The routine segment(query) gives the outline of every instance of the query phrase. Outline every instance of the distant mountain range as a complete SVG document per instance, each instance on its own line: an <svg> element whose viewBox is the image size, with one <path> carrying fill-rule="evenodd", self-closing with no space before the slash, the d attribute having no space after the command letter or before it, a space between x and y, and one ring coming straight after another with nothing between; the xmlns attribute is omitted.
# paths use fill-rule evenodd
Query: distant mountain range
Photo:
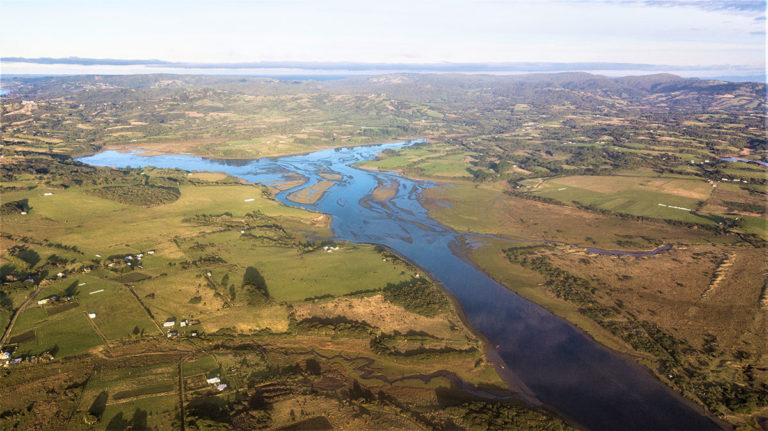
<svg viewBox="0 0 768 431"><path fill-rule="evenodd" d="M454 103L471 106L495 106L506 107L517 103L536 104L566 104L592 109L598 106L610 105L619 108L626 103L657 111L671 111L682 110L701 112L714 109L733 111L753 110L765 104L766 84L754 82L727 82L719 80L687 78L665 73L615 78L582 72L560 72L504 75L450 73L394 73L371 76L355 76L329 81L321 81L310 79L276 79L260 77L198 75L188 74L79 75L71 76L25 77L3 76L2 87L10 92L9 97L49 98L71 94L81 91L105 90L109 101L111 92L194 89L215 89L244 94L260 95L311 94L385 94L396 99L417 103ZM127 93L120 97L140 97ZM102 93L98 91L92 97Z"/></svg>
<svg viewBox="0 0 768 431"><path fill-rule="evenodd" d="M121 59L72 57L60 58L52 58L0 57L0 63L22 63L34 65L91 66L114 67L119 74L119 67L137 67L146 68L149 73L153 71L187 73L194 70L212 74L231 74L254 75L284 74L314 74L352 75L392 73L476 73L503 74L557 72L593 72L611 75L633 75L647 73L675 73L686 76L711 78L738 81L753 81L766 82L765 71L761 68L746 66L717 65L701 66L659 65L652 64L609 62L513 62L491 63L381 63L335 62L271 61L220 63L186 62L175 62L153 59ZM47 70L42 73L59 74L73 74L65 69L60 72Z"/></svg>

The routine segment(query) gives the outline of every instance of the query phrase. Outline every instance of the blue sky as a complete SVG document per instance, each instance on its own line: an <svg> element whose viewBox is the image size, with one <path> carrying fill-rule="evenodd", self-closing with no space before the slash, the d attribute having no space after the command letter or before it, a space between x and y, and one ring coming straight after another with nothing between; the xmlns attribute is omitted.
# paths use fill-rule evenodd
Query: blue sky
<svg viewBox="0 0 768 431"><path fill-rule="evenodd" d="M78 57L145 59L193 62L308 61L395 62L622 62L683 65L745 65L762 68L765 64L765 1L737 0L644 0L544 0L540 1L492 0L462 1L455 0L317 1L295 0L145 1L37 0L0 0L3 22L0 31L0 49L4 57Z"/></svg>

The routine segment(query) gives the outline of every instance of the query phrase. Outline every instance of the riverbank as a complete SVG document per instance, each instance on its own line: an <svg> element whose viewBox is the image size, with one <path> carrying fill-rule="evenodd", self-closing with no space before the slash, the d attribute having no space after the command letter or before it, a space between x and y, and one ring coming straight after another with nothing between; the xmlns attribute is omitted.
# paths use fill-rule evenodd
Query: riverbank
<svg viewBox="0 0 768 431"><path fill-rule="evenodd" d="M521 267L514 271L509 271L508 261L499 248L499 244L491 245L493 240L487 240L490 244L478 246L466 243L456 244L452 249L457 256L468 262L494 280L525 299L543 307L585 333L594 341L610 349L630 362L636 363L639 370L663 382L665 376L661 375L655 365L655 358L651 355L639 352L622 340L580 312L578 307L571 303L553 297L547 294L539 274ZM678 396L679 400L717 423L724 429L730 427L727 423L677 390L674 386L669 386ZM503 271L499 267L506 267Z"/></svg>
<svg viewBox="0 0 768 431"><path fill-rule="evenodd" d="M704 403L712 410L716 403L707 398L706 388L731 386L730 377L719 378L733 368L713 365L722 369L718 374L701 371L690 374L680 364L713 362L712 355L701 355L708 337L737 348L745 338L758 349L764 349L765 342L759 335L761 322L757 296L762 286L738 275L760 270L760 250L747 246L716 244L728 239L700 231L681 229L659 223L641 223L488 192L485 188L455 186L429 189L421 199L431 217L462 232L474 232L479 226L484 235L468 234L471 239L457 244L454 251L502 285L578 327L598 343L623 355L672 389L687 402L701 410ZM569 246L576 239L608 246L611 235L613 240L631 246L630 251ZM733 314L720 314L723 307L743 310L740 316L748 332L732 331ZM510 260L507 250L516 250L534 260L538 266L524 265ZM716 283L713 288L708 274L730 271L731 277L724 277L732 294ZM744 269L728 270L731 261L714 257L720 254L739 255ZM727 413L729 424L743 424L749 417ZM699 293L713 290L721 292L717 298ZM722 418L706 413L710 417L726 428ZM574 286L584 286L584 294L571 290ZM712 260L703 260L702 256L712 256ZM650 246L643 251L643 242ZM554 235L558 240L546 240Z"/></svg>
<svg viewBox="0 0 768 431"><path fill-rule="evenodd" d="M305 156L284 157L278 160L262 159L244 164L221 164L210 160L180 156L142 157L111 152L90 161L110 166L130 164L202 170L222 170L252 182L276 181L287 171L308 178L308 185L318 181L321 173L335 172L345 178L343 186L329 188L316 204L299 205L286 199L295 189L286 190L276 195L277 200L289 206L298 206L323 212L333 217L331 228L338 240L385 245L416 264L443 285L460 304L467 321L490 341L508 369L522 380L538 399L588 428L659 429L677 429L681 427L712 428L714 424L679 400L654 378L544 309L516 295L455 255L449 245L457 239L457 232L431 218L417 198L433 185L400 177L396 195L384 202L369 197L383 175L351 167L356 162L373 158L381 151L400 148L405 143L394 143L377 147L361 147L327 150ZM472 211L476 215L480 209L474 204ZM366 196L369 205L363 205Z"/></svg>

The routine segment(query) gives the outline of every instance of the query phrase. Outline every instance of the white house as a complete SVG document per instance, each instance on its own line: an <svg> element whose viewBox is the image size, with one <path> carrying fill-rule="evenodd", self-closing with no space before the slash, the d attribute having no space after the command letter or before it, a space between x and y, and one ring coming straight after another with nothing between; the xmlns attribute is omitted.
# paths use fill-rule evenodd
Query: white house
<svg viewBox="0 0 768 431"><path fill-rule="evenodd" d="M94 313L88 313L88 317L92 319L94 319L96 316L96 314Z"/></svg>
<svg viewBox="0 0 768 431"><path fill-rule="evenodd" d="M49 301L49 299L42 299L37 301L38 305L44 305L48 303Z"/></svg>
<svg viewBox="0 0 768 431"><path fill-rule="evenodd" d="M219 377L217 376L215 377L207 378L207 383L212 385L216 384L216 385L220 383L221 381Z"/></svg>

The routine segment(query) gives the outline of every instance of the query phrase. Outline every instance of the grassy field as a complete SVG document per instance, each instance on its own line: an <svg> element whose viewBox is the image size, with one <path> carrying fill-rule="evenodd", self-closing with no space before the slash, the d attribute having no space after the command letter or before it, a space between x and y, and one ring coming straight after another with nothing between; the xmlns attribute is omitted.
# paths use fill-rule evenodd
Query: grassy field
<svg viewBox="0 0 768 431"><path fill-rule="evenodd" d="M652 249L664 242L682 241L687 242L734 242L732 238L718 236L698 230L685 229L654 221L635 222L612 216L598 214L576 208L535 201L505 194L506 186L499 184L479 184L457 183L426 190L424 194L426 204L432 217L460 232L468 232L499 235L509 239L558 241L581 246L595 246L610 249L632 249L637 250Z"/></svg>
<svg viewBox="0 0 768 431"><path fill-rule="evenodd" d="M438 145L419 146L382 154L375 160L361 162L356 165L364 168L397 171L406 171L410 174L416 174L429 177L459 179L469 179L473 177L468 170L468 162L471 158L469 153L453 151L446 147L438 144Z"/></svg>
<svg viewBox="0 0 768 431"><path fill-rule="evenodd" d="M18 349L38 353L49 350L55 345L59 346L57 356L66 356L81 353L104 342L88 322L87 314L93 313L97 316L90 320L103 334L109 340L115 340L136 335L140 332L157 332L156 328L147 315L128 291L118 283L92 275L84 275L72 280L61 280L44 289L37 297L42 299L55 294L63 298L67 286L75 284L78 292L70 302L41 306L32 302L19 317L11 337L19 335L31 330L36 334L35 339L21 344ZM72 343L81 330L84 334L82 340Z"/></svg>
<svg viewBox="0 0 768 431"><path fill-rule="evenodd" d="M19 327L14 326L12 337L19 335L31 330L35 335L34 340L22 342L18 346L16 355L21 356L38 355L44 352L54 350L57 357L63 357L85 353L96 347L103 345L103 341L90 325L88 316L78 307L68 311L49 316L45 314L45 311L32 309L23 313L25 318Z"/></svg>
<svg viewBox="0 0 768 431"><path fill-rule="evenodd" d="M650 217L713 225L714 221L692 214L698 204L708 199L713 187L700 179L690 179L606 176L595 177L575 176L552 179L545 181L532 193L539 196L571 204L576 202L585 205L593 205L598 208L614 212Z"/></svg>
<svg viewBox="0 0 768 431"><path fill-rule="evenodd" d="M89 381L83 392L82 399L79 410L80 417L93 410L99 411L96 429L121 429L121 424L132 424L137 427L136 419L146 422L146 427L155 428L169 428L178 423L177 372L171 357L161 357L161 361L145 356L136 358L137 365L115 369L110 367L94 375ZM100 395L106 398L101 408L94 407L98 404L97 399Z"/></svg>
<svg viewBox="0 0 768 431"><path fill-rule="evenodd" d="M220 366L214 357L209 355L205 355L194 359L195 360L184 362L182 365L182 370L185 376L191 376L201 374L207 374L213 372L219 368Z"/></svg>
<svg viewBox="0 0 768 431"><path fill-rule="evenodd" d="M122 403L108 404L103 414L105 421L94 429L103 430L120 429L121 426L131 425L136 423L136 418L147 416L146 425L160 429L170 429L179 424L176 415L177 415L178 397L175 395L165 395L151 396ZM144 423L143 419L140 423Z"/></svg>
<svg viewBox="0 0 768 431"><path fill-rule="evenodd" d="M196 233L194 226L185 226L180 220L198 214L218 214L226 211L238 216L256 210L262 211L274 216L298 219L311 226L311 219L317 216L307 212L283 206L271 200L261 198L262 192L259 187L242 185L213 186L186 186L181 188L182 196L177 202L152 208L139 208L84 194L80 189L54 190L54 196L46 196L39 190L8 193L4 198L9 200L28 199L33 209L30 214L9 216L10 232L35 238L50 238L65 243L73 243L90 252L105 256L116 253L129 252L157 247L158 237L169 241L171 235L188 235ZM175 228L169 230L169 224Z"/></svg>

